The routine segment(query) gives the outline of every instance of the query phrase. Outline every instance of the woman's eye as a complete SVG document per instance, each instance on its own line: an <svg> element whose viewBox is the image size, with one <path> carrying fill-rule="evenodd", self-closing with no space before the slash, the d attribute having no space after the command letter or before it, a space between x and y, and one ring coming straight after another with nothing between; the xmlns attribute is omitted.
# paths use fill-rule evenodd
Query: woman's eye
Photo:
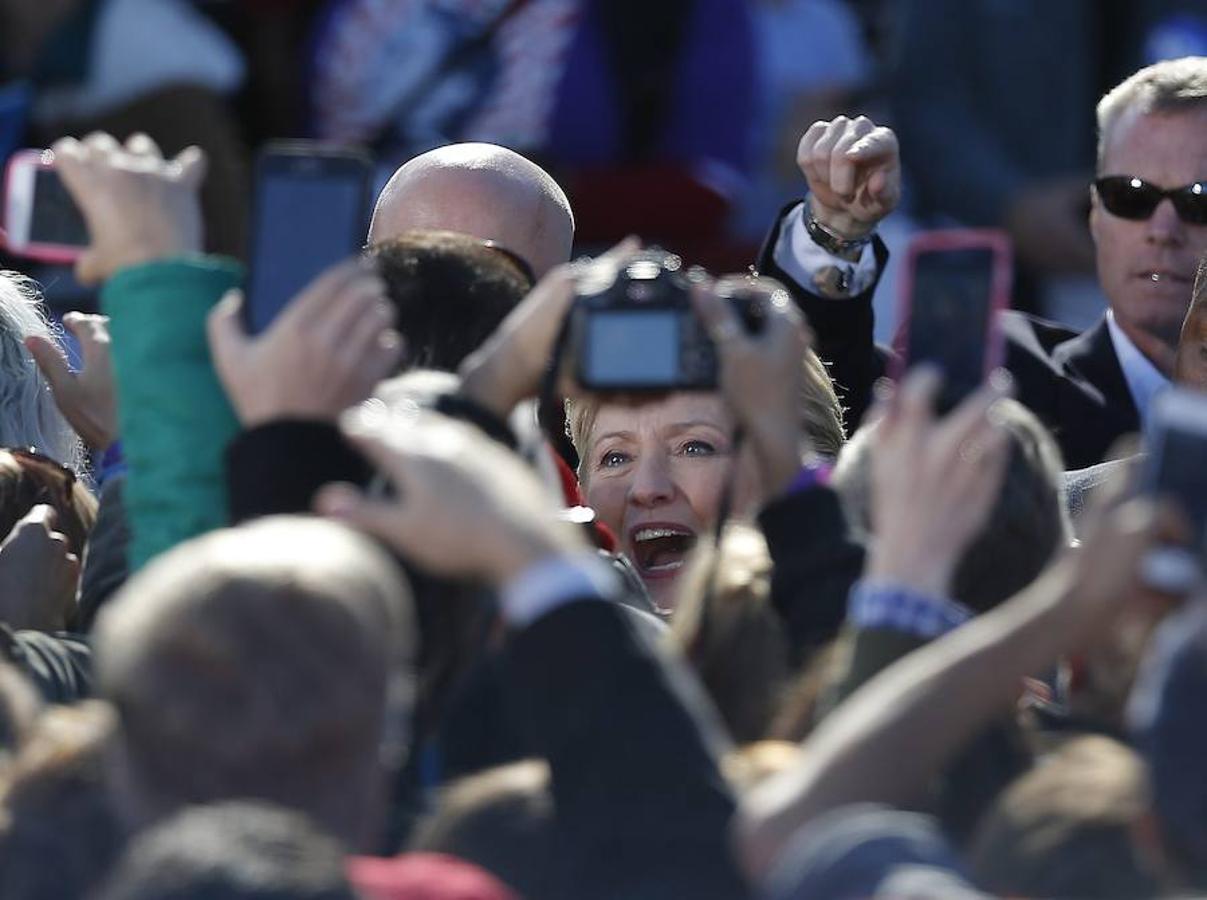
<svg viewBox="0 0 1207 900"><path fill-rule="evenodd" d="M600 466L604 468L613 468L624 464L629 459L628 455L620 451L613 450L605 453L601 456L600 462Z"/></svg>
<svg viewBox="0 0 1207 900"><path fill-rule="evenodd" d="M682 446L681 451L685 456L700 456L713 455L717 452L714 445L707 441L701 440L693 440L687 442Z"/></svg>

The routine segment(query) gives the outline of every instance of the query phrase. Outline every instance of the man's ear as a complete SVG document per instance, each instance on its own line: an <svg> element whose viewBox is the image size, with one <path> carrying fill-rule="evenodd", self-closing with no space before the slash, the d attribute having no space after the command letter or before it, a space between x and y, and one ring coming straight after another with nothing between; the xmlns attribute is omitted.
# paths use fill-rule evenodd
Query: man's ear
<svg viewBox="0 0 1207 900"><path fill-rule="evenodd" d="M1103 212L1100 199L1096 187L1090 185L1089 189L1090 199L1089 226L1092 237L1097 246L1099 238L1098 232L1100 225Z"/></svg>

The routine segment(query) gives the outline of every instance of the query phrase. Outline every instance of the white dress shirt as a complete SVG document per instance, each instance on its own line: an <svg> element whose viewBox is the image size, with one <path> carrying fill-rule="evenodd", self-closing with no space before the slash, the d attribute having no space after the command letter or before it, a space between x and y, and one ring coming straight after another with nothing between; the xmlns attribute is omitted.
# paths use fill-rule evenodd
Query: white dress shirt
<svg viewBox="0 0 1207 900"><path fill-rule="evenodd" d="M1148 411L1155 396L1170 386L1171 382L1133 343L1116 321L1112 311L1108 311L1107 320L1110 337L1134 402L1139 414L1142 429L1146 426Z"/></svg>
<svg viewBox="0 0 1207 900"><path fill-rule="evenodd" d="M773 254L775 263L799 284L805 287L816 286L816 275L823 269L837 267L846 273L847 295L856 296L871 286L877 276L877 265L874 252L871 244L866 245L858 262L852 263L831 254L816 243L809 234L804 219L804 202L792 209L785 218Z"/></svg>

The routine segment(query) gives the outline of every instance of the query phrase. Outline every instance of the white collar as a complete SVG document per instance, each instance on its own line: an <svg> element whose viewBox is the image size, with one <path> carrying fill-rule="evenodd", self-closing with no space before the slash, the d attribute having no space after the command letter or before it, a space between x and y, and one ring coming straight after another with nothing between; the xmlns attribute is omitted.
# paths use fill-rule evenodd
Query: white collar
<svg viewBox="0 0 1207 900"><path fill-rule="evenodd" d="M1148 410L1154 397L1171 384L1170 380L1140 351L1117 323L1112 310L1108 310L1107 315L1108 328L1112 343L1134 402L1137 409L1142 427L1146 424Z"/></svg>

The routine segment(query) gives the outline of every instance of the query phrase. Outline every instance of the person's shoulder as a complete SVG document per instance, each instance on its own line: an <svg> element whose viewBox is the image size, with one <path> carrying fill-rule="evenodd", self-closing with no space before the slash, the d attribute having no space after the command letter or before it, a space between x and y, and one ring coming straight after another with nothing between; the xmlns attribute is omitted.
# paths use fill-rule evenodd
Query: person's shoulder
<svg viewBox="0 0 1207 900"><path fill-rule="evenodd" d="M1084 342L1098 326L1094 326L1082 333L1066 325L1010 309L1002 314L1001 325L1005 347L1005 366L1017 375L1037 366L1046 371L1063 372L1065 368L1065 358Z"/></svg>
<svg viewBox="0 0 1207 900"><path fill-rule="evenodd" d="M1109 460L1083 468L1066 471L1063 477L1063 486L1066 498L1066 504L1075 532L1079 533L1083 524L1082 515L1091 504L1091 499L1095 493L1106 485L1124 476L1128 470L1139 464L1143 457L1138 455Z"/></svg>

